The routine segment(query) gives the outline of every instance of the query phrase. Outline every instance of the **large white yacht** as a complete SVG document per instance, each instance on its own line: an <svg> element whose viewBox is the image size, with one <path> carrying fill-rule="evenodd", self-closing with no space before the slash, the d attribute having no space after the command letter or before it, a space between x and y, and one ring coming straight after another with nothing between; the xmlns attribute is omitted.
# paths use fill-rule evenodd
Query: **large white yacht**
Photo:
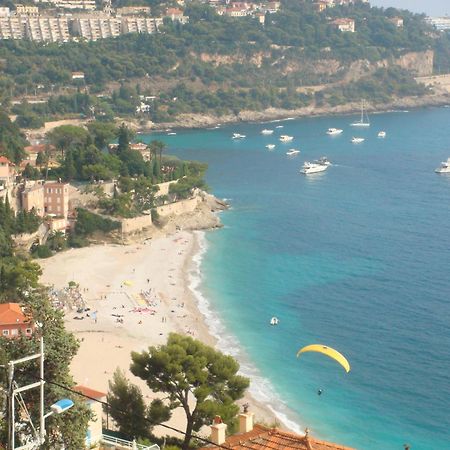
<svg viewBox="0 0 450 450"><path fill-rule="evenodd" d="M447 161L443 162L441 162L441 166L436 169L435 170L436 173L450 173L450 158L448 158Z"/></svg>
<svg viewBox="0 0 450 450"><path fill-rule="evenodd" d="M370 126L370 122L366 111L365 110L365 105L364 100L362 100L361 105L361 113L360 120L350 124L351 126L358 127L368 127Z"/></svg>
<svg viewBox="0 0 450 450"><path fill-rule="evenodd" d="M286 152L286 155L290 156L294 156L300 153L300 150L294 149L290 149L290 150Z"/></svg>
<svg viewBox="0 0 450 450"><path fill-rule="evenodd" d="M246 138L246 135L241 134L237 133L233 133L232 138L233 139L239 139Z"/></svg>
<svg viewBox="0 0 450 450"><path fill-rule="evenodd" d="M329 128L326 133L326 134L331 135L338 135L342 133L344 131L341 129L333 128Z"/></svg>
<svg viewBox="0 0 450 450"><path fill-rule="evenodd" d="M282 142L290 142L294 139L293 138L292 136L285 135L281 135L279 139Z"/></svg>
<svg viewBox="0 0 450 450"><path fill-rule="evenodd" d="M300 171L301 173L306 174L311 174L320 172L324 171L328 169L329 165L326 165L317 163L313 163L305 161Z"/></svg>
<svg viewBox="0 0 450 450"><path fill-rule="evenodd" d="M268 129L263 129L261 132L261 134L265 135L269 135L273 134L274 130Z"/></svg>
<svg viewBox="0 0 450 450"><path fill-rule="evenodd" d="M355 144L361 143L365 141L365 138L357 137L352 137L351 142Z"/></svg>

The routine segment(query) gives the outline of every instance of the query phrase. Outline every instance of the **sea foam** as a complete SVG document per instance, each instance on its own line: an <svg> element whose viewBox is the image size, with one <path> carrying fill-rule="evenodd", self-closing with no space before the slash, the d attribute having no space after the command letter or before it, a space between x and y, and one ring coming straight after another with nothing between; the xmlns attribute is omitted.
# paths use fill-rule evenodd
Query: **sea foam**
<svg viewBox="0 0 450 450"><path fill-rule="evenodd" d="M249 391L255 400L265 405L284 426L293 431L302 434L302 428L297 421L293 420L293 414L289 409L284 401L282 401L276 392L272 384L266 377L262 376L259 370L249 361L235 336L228 332L218 314L212 309L209 300L202 294L201 287L203 280L203 275L201 269L203 259L208 249L208 243L206 239L205 232L201 231L195 232L199 248L198 252L194 255L192 260L194 266L189 273L189 288L193 294L196 300L198 309L203 316L206 324L211 334L217 341L217 346L221 351L234 357L240 362L240 372L251 379Z"/></svg>

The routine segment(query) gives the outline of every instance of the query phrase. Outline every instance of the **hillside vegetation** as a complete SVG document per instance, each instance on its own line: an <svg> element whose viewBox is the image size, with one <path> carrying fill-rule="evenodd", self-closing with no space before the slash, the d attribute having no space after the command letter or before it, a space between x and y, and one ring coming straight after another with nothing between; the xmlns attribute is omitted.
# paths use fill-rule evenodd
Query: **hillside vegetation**
<svg viewBox="0 0 450 450"><path fill-rule="evenodd" d="M139 95L154 96L148 117L155 121L164 121L185 112L225 114L246 110L261 110L271 107L290 109L306 106L316 100L312 94L298 88L333 83L345 83L345 78L353 61L368 60L367 73L361 74L361 83L351 88L340 87L337 95L329 95L325 90L319 97L319 102L344 102L363 96L376 101L383 101L387 96L420 95L425 91L414 82L411 71L390 67L378 68L370 66L385 59L390 61L407 53L427 50L433 47L432 32L421 16L393 9L372 8L366 4L330 8L322 13L315 12L310 1L284 0L280 13L267 15L264 27L252 17L234 18L218 16L211 7L193 2L184 11L190 18L189 24L183 25L166 21L161 33L150 35L129 35L95 42L40 45L27 41L7 42L0 47L0 56L3 67L0 78L0 101L6 106L11 96L18 96L37 90L52 97L48 103L36 106L24 105L13 108L23 126L38 127L42 118L67 114L95 114L97 118L134 115L139 102ZM338 17L354 18L356 26L356 33L343 33L331 25L329 21ZM86 81L77 85L71 78L71 71L84 71ZM388 20L396 15L404 18L404 28L398 28ZM376 96L372 86L377 83Z"/></svg>

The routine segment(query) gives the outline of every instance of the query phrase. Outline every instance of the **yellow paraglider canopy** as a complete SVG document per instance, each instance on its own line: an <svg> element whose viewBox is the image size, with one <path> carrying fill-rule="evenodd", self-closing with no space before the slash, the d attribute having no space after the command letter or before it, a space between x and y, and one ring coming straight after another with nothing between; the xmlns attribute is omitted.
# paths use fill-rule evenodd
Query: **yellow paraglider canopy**
<svg viewBox="0 0 450 450"><path fill-rule="evenodd" d="M312 344L314 345L309 345L302 348L296 353L298 358L302 353L309 352L316 352L321 353L333 359L343 366L347 373L350 371L350 365L347 359L340 353L336 350L330 347L318 344Z"/></svg>

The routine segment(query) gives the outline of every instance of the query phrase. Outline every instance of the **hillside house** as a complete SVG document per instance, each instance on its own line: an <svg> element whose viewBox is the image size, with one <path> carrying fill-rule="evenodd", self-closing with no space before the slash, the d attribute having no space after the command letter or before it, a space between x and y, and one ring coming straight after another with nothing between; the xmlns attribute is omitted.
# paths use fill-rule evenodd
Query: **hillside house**
<svg viewBox="0 0 450 450"><path fill-rule="evenodd" d="M34 326L30 318L23 311L19 303L6 303L4 304L0 304L0 335L7 338L14 338L22 334L26 336L31 336L34 330Z"/></svg>
<svg viewBox="0 0 450 450"><path fill-rule="evenodd" d="M404 24L404 21L402 17L393 17L388 19L388 21L392 23L392 24L398 28L403 28Z"/></svg>
<svg viewBox="0 0 450 450"><path fill-rule="evenodd" d="M8 158L4 156L0 156L0 186L6 187L14 182L14 178L15 173L14 169L14 165Z"/></svg>
<svg viewBox="0 0 450 450"><path fill-rule="evenodd" d="M331 24L335 27L342 32L355 32L355 23L354 19L348 18L339 18L332 21Z"/></svg>

